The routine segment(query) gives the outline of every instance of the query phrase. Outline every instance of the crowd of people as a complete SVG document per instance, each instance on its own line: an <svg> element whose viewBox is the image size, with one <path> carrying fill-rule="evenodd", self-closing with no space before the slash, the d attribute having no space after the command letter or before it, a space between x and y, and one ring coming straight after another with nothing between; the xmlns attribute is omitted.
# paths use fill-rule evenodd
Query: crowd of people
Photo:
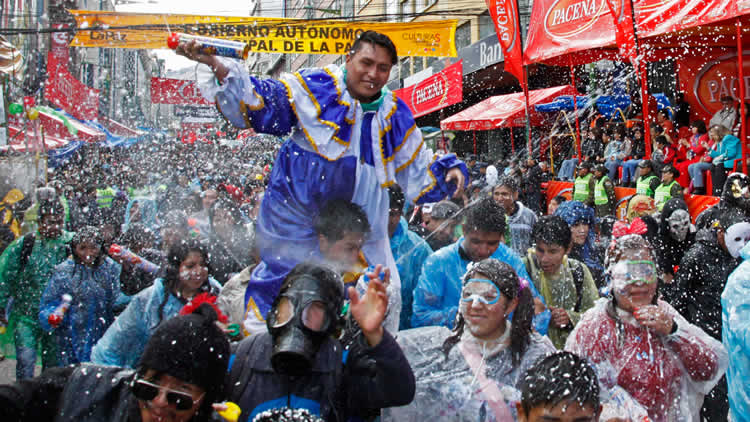
<svg viewBox="0 0 750 422"><path fill-rule="evenodd" d="M609 145L626 141L630 134L613 129L607 151L580 164L572 197L543 198L540 184L553 177L545 162L501 162L485 167L475 157L435 156L425 147L408 110L383 88L397 55L388 37L369 31L361 35L342 67L311 69L279 81L252 78L235 62L203 54L194 42L179 45L178 53L210 66L212 73L201 89L234 125L289 138L282 143L265 138L233 149L215 144L170 142L113 150L90 146L50 174L50 182L31 193L8 194L8 241L0 258L0 305L6 356L15 358L17 383L0 385L0 414L3 420L171 421L238 420L231 413L237 406L242 421L455 420L506 421L705 421L750 420L749 393L743 379L750 374L746 347L750 245L750 177L736 173L728 175L720 201L693 224L678 184L681 164L641 160ZM644 190L630 200L626 221L615 221L608 206L617 177L617 166L632 166L629 181Z"/></svg>
<svg viewBox="0 0 750 422"><path fill-rule="evenodd" d="M597 209L597 216L614 215L614 186L635 188L637 193L651 196L659 209L670 199L692 194L721 196L727 174L741 169L742 152L738 136L739 128L738 107L733 97L726 96L721 98L722 108L707 122L700 120L689 121L689 105L685 102L678 103L670 119L670 110L663 108L656 113L656 121L648 125L652 142L651 155L647 160L642 120L629 120L625 123L608 122L601 115L593 118L589 128L581 132L581 152L579 157L573 146L554 177L558 180L575 182L580 200ZM709 172L712 190L706 190Z"/></svg>

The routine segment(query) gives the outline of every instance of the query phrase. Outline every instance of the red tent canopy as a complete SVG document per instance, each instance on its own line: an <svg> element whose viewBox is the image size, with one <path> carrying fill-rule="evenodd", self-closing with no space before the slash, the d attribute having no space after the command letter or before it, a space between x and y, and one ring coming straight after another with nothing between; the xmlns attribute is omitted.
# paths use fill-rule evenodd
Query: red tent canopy
<svg viewBox="0 0 750 422"><path fill-rule="evenodd" d="M525 127L526 121L524 94L520 92L491 97L464 110L446 119L441 121L441 130L488 130L503 127ZM534 111L533 105L550 101L555 97L562 95L579 95L571 85L529 91L530 121L531 126L541 126L543 121L548 115Z"/></svg>
<svg viewBox="0 0 750 422"><path fill-rule="evenodd" d="M524 57L525 64L540 63L563 66L584 64L604 59L618 60L619 56L615 38L615 23L605 0L540 0L534 2ZM743 20L750 21L750 2L735 0L635 0L634 5L639 38L644 58L649 61L675 57L686 48L698 46L735 48L736 42L734 18L742 16Z"/></svg>

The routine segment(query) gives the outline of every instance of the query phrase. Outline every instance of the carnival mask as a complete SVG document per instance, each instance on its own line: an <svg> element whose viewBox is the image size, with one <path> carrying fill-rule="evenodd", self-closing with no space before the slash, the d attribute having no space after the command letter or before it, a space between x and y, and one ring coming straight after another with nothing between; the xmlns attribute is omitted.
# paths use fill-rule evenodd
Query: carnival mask
<svg viewBox="0 0 750 422"><path fill-rule="evenodd" d="M667 220L669 229L670 236L675 240L682 242L686 238L690 228L690 217L687 211L682 209L678 209L673 212Z"/></svg>
<svg viewBox="0 0 750 422"><path fill-rule="evenodd" d="M750 223L742 222L733 225L728 228L725 233L725 242L727 250L733 258L739 257L741 249L750 241Z"/></svg>

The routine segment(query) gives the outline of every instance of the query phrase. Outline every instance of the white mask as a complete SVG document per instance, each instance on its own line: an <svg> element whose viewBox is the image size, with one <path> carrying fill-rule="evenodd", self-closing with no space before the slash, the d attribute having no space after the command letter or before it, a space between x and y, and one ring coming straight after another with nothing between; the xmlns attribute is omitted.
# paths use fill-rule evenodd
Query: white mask
<svg viewBox="0 0 750 422"><path fill-rule="evenodd" d="M725 242L727 249L731 256L735 258L739 257L740 251L750 240L750 223L742 222L733 225L728 228L725 233Z"/></svg>

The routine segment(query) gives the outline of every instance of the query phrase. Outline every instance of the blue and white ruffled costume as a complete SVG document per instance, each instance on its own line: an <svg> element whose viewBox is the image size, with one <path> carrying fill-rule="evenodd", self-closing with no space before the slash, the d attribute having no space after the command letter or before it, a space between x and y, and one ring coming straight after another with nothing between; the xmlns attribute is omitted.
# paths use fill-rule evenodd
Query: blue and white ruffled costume
<svg viewBox="0 0 750 422"><path fill-rule="evenodd" d="M362 206L373 230L362 249L369 265L386 264L391 270L389 314L386 329L397 331L401 304L398 272L390 250L387 226L389 203L387 187L395 183L400 185L408 199L416 203L435 202L453 194L456 186L444 182L448 170L457 167L461 169L468 184L468 172L465 165L452 154L437 156L427 147L408 107L392 92L383 89L380 101L365 105L352 97L346 88L344 68L334 65L283 75L279 80L251 78L241 62L221 58L230 71L220 86L208 71L201 79L200 89L205 98L215 101L220 112L235 126L241 128L251 127L257 132L288 137L276 159L258 217L257 243L262 261L253 271L246 296L246 309L262 323L286 275L297 263L310 259L311 252L319 255L318 241L312 223L322 206L329 200L344 199Z"/></svg>

